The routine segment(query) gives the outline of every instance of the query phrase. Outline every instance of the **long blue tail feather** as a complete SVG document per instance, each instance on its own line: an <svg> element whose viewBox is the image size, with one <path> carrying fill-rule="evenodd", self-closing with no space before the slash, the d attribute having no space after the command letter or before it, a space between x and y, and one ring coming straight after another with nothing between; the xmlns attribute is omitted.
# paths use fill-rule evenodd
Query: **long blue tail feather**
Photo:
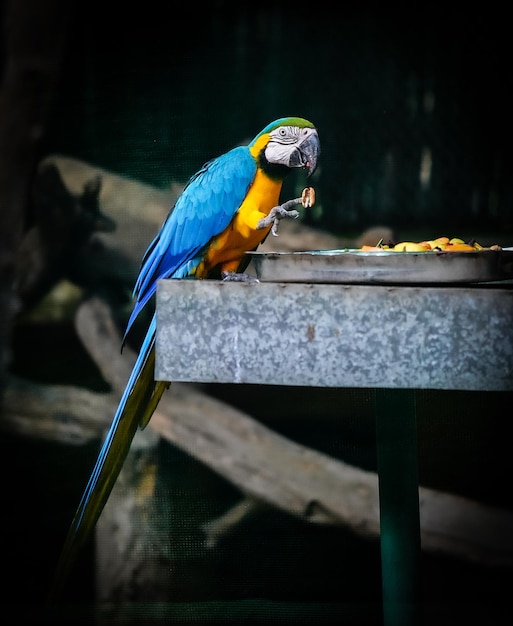
<svg viewBox="0 0 513 626"><path fill-rule="evenodd" d="M156 319L154 315L149 327L114 417L70 527L61 552L49 597L50 604L58 596L81 548L89 538L117 479L138 428L146 425L153 411L148 415L149 407L155 407L168 384L154 381L155 339Z"/></svg>

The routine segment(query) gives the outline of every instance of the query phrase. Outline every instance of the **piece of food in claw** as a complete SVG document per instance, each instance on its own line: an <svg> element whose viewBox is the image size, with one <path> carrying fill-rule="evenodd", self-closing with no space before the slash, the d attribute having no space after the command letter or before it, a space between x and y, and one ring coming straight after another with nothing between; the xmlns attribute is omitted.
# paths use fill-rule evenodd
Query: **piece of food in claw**
<svg viewBox="0 0 513 626"><path fill-rule="evenodd" d="M313 206L315 202L315 191L313 187L308 187L303 189L301 197L302 206L305 208L309 208Z"/></svg>
<svg viewBox="0 0 513 626"><path fill-rule="evenodd" d="M429 250L426 246L420 243L412 242L406 241L408 242L400 242L394 246L393 251L398 252L425 252Z"/></svg>

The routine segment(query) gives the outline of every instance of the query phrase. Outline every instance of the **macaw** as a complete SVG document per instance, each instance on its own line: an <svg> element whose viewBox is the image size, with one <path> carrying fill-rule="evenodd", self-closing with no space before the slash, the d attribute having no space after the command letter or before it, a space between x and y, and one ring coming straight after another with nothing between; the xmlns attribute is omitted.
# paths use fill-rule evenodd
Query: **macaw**
<svg viewBox="0 0 513 626"><path fill-rule="evenodd" d="M127 323L123 344L136 318L155 293L158 279L203 279L208 278L239 279L247 265L245 252L256 249L269 233L275 212L280 213L279 197L285 177L292 169L303 168L309 177L316 168L320 150L318 132L311 122L298 116L277 119L268 125L246 146L239 146L207 162L191 177L144 256L134 290L135 305ZM115 483L137 430L146 426L169 383L154 380L156 318L154 313L148 328L133 369L66 537L57 566L51 596L56 594L62 586L79 551L92 532Z"/></svg>

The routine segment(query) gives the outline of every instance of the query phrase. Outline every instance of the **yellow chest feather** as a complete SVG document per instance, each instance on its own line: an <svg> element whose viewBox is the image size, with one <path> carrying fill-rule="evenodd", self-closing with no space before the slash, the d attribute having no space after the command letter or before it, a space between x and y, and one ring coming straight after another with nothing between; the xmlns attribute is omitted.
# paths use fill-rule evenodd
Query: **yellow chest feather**
<svg viewBox="0 0 513 626"><path fill-rule="evenodd" d="M212 268L219 266L222 271L232 272L237 271L238 266L245 252L253 249L263 240L271 227L259 230L256 229L258 222L269 213L272 208L278 204L282 185L281 181L274 181L258 170L255 179L238 211L227 228L214 238L210 245L204 260L197 269L196 274L198 278L205 277Z"/></svg>

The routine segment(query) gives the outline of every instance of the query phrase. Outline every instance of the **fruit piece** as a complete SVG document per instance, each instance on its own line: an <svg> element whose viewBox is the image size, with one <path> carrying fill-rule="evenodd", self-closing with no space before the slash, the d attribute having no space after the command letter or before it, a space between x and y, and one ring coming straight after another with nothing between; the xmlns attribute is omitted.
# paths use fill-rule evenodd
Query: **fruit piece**
<svg viewBox="0 0 513 626"><path fill-rule="evenodd" d="M447 237L438 237L438 238L430 240L421 243L428 245L430 247L427 249L436 250L443 250L449 243L449 238Z"/></svg>
<svg viewBox="0 0 513 626"><path fill-rule="evenodd" d="M463 242L464 243L448 243L444 248L445 251L476 251L476 249L471 245L467 244Z"/></svg>
<svg viewBox="0 0 513 626"><path fill-rule="evenodd" d="M400 242L394 246L393 250L397 252L426 252L427 248L423 245L419 243L413 242Z"/></svg>
<svg viewBox="0 0 513 626"><path fill-rule="evenodd" d="M448 243L448 239L446 238L439 238L435 240L426 240L421 242L421 245L423 245L429 250L441 250L445 248L445 247ZM444 240L447 239L447 241Z"/></svg>

